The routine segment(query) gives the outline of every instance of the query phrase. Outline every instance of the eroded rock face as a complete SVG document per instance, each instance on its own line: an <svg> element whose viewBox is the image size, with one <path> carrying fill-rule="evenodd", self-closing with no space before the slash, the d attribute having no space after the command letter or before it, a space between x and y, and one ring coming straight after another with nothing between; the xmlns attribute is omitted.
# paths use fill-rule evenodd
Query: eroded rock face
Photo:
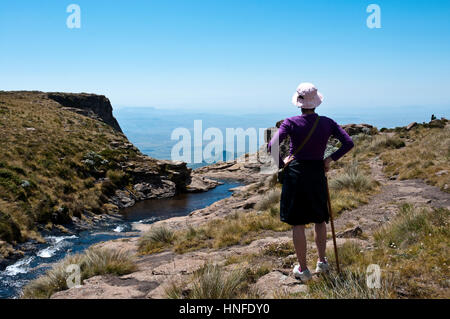
<svg viewBox="0 0 450 319"><path fill-rule="evenodd" d="M120 132L122 132L119 124L113 115L111 103L110 103L109 99L102 95L99 95L83 93L78 94L72 93L62 93L56 92L47 94L48 98L53 100L59 103L66 109L104 122Z"/></svg>
<svg viewBox="0 0 450 319"><path fill-rule="evenodd" d="M135 184L134 187L135 193L138 199L139 200L163 198L173 197L176 193L176 184L169 180L161 180L161 182L157 184L153 184L145 183Z"/></svg>

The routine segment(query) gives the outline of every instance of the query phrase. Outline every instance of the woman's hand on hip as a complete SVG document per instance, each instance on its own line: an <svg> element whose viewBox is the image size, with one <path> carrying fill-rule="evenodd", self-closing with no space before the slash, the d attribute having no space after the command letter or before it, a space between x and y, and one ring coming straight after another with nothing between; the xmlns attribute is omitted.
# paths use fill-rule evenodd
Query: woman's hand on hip
<svg viewBox="0 0 450 319"><path fill-rule="evenodd" d="M284 162L284 167L285 167L291 162L294 160L294 157L290 155L291 156L286 157L283 162Z"/></svg>

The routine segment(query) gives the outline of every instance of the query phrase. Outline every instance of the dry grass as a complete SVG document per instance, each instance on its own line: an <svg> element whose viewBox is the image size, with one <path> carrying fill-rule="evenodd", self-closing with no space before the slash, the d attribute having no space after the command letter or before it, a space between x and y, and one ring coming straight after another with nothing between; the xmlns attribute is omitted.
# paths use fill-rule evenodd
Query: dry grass
<svg viewBox="0 0 450 319"><path fill-rule="evenodd" d="M376 135L370 139L370 143L368 149L373 152L378 153L385 151L387 149L399 149L405 146L405 142L403 140L396 136L382 135Z"/></svg>
<svg viewBox="0 0 450 319"><path fill-rule="evenodd" d="M320 280L314 281L308 285L308 292L302 296L303 298L318 299L372 299L389 298L391 295L390 291L391 289L391 282L388 280L382 280L381 284L381 288L368 288L366 281L366 273L363 271L356 271L346 270L338 274L332 274L324 277Z"/></svg>
<svg viewBox="0 0 450 319"><path fill-rule="evenodd" d="M449 276L450 252L450 229L449 225L450 217L450 211L446 209L417 208L412 205L406 204L400 207L397 216L389 223L383 226L374 233L375 247L371 250L364 250L356 243L349 241L339 248L340 266L348 272L341 278L334 276L327 278L315 285L309 297L320 298L351 298L360 292L362 298L397 298L401 297L416 298L449 298L449 285L447 280ZM365 289L361 286L363 273L370 264L378 264L382 271L382 289L375 291ZM331 265L335 264L334 251L330 248L327 252ZM349 287L349 283L343 282L342 278L353 283ZM345 286L349 291L342 290Z"/></svg>
<svg viewBox="0 0 450 319"><path fill-rule="evenodd" d="M345 169L344 173L331 180L329 185L332 190L340 191L345 190L350 190L356 192L369 192L374 188L375 184L374 180L370 176L366 175L360 170L356 161L355 161L348 165Z"/></svg>
<svg viewBox="0 0 450 319"><path fill-rule="evenodd" d="M266 231L282 232L291 229L290 226L280 221L278 215L273 212L277 209L273 209L260 213L254 212L232 214L222 219L214 219L200 226L176 231L170 241L154 240L154 231L151 230L140 239L139 250L140 254L150 254L171 248L178 253L183 253L204 248L218 249L238 244L246 244L256 239L261 232Z"/></svg>
<svg viewBox="0 0 450 319"><path fill-rule="evenodd" d="M274 204L279 203L281 196L281 189L279 188L272 188L268 193L264 195L263 199L258 202L255 206L255 209L259 211L264 211L268 209Z"/></svg>
<svg viewBox="0 0 450 319"><path fill-rule="evenodd" d="M150 254L162 251L165 247L173 243L175 239L175 233L170 229L165 226L160 226L158 227L153 227L140 238L138 244L138 249L140 253L145 254Z"/></svg>
<svg viewBox="0 0 450 319"><path fill-rule="evenodd" d="M333 270L328 276L321 276L318 280L308 283L308 292L290 295L282 294L278 298L312 298L316 299L331 298L345 299L352 298L364 299L379 298L449 298L449 283L450 229L449 225L450 211L446 209L421 208L406 204L399 207L398 215L389 223L378 229L374 234L375 243L373 249L363 249L356 241L350 240L339 247L339 256L342 272L339 276L335 271L335 260L334 251L331 246L326 252ZM367 284L367 267L372 264L379 265L381 270L380 288L369 288Z"/></svg>
<svg viewBox="0 0 450 319"><path fill-rule="evenodd" d="M398 176L399 180L406 179L413 179L417 178L422 179L430 184L440 187L442 191L450 192L450 128L448 125L443 128L427 128L421 127L409 133L408 137L412 140L405 148L385 152L380 156L385 166L385 171L388 176ZM395 133L399 135L403 133Z"/></svg>
<svg viewBox="0 0 450 319"><path fill-rule="evenodd" d="M81 281L94 276L108 274L122 275L130 273L137 269L133 256L128 253L120 251L106 249L90 248L84 254L69 255L61 261L57 263L42 276L28 284L24 288L22 298L28 299L49 298L56 292L68 289L67 280L70 274L66 270L68 266L74 264L80 266L81 276Z"/></svg>
<svg viewBox="0 0 450 319"><path fill-rule="evenodd" d="M182 283L180 286L174 283L167 288L165 292L167 297L173 299L179 299L183 298L188 299L230 299L235 298L239 294L243 287L243 283L245 280L245 270L235 270L230 272L226 272L223 267L217 265L207 264L194 273L189 283ZM188 290L182 291L187 286L191 287Z"/></svg>
<svg viewBox="0 0 450 319"><path fill-rule="evenodd" d="M361 205L367 203L371 195L372 195L379 189L377 183L367 174L360 168L360 164L356 160L345 164L342 173L331 179L329 183L330 191L330 195L332 207L335 214L341 213L342 211L356 208Z"/></svg>
<svg viewBox="0 0 450 319"><path fill-rule="evenodd" d="M244 267L228 270L222 266L210 264L206 264L195 272L189 280L179 283L174 282L165 289L166 297L173 299L236 299L259 298L258 292L253 289L250 285L256 282L258 278L268 273L271 270L265 266L248 268Z"/></svg>
<svg viewBox="0 0 450 319"><path fill-rule="evenodd" d="M108 176L112 179L111 185L113 189L121 186L128 180L119 169L118 163L126 158L133 159L137 154L133 149L115 150L110 147L110 142L128 143L126 137L104 123L89 118L63 109L55 102L46 98L45 94L37 92L0 92L0 176L1 209L19 228L25 240L30 237L37 237L36 222L51 226L52 224L70 222L71 215L80 217L85 211L101 214L104 197L102 183L93 183L99 178ZM11 242L21 240L19 236L11 236L11 231L2 232L1 239ZM55 219L55 213L59 210L65 212ZM0 221L0 227L5 222Z"/></svg>
<svg viewBox="0 0 450 319"><path fill-rule="evenodd" d="M438 209L420 208L405 204L400 209L397 217L374 234L377 245L373 258L377 260L397 276L398 282L398 290L408 297L415 297L428 298L432 297L441 298L449 298L449 284L448 280L450 273L449 269L450 261L450 210L442 208Z"/></svg>

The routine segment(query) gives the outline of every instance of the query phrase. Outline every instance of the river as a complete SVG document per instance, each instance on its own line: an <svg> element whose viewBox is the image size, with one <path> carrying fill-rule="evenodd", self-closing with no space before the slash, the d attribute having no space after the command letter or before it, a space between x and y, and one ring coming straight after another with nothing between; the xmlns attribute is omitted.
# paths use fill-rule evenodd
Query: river
<svg viewBox="0 0 450 319"><path fill-rule="evenodd" d="M224 180L222 185L217 186L216 188L204 193L180 194L168 199L148 200L136 203L133 207L122 210L123 218L116 221L103 222L93 229L79 232L73 235L47 236L45 244L38 244L33 252L27 253L24 257L0 272L0 298L16 298L20 297L22 289L29 281L36 278L50 268L52 264L62 259L67 255L83 251L92 245L103 241L134 236L129 233L133 228L133 223L142 223L149 224L172 217L188 215L192 211L206 207L219 200L231 195L230 189L241 185L240 182Z"/></svg>

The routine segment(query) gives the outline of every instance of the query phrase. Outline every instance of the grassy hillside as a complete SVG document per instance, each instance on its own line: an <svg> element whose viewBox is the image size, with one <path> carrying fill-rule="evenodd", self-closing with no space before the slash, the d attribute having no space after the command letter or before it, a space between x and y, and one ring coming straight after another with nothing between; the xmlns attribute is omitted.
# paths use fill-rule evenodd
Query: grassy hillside
<svg viewBox="0 0 450 319"><path fill-rule="evenodd" d="M0 241L13 242L25 241L30 238L41 239L38 231L41 226L50 229L56 225L69 222L74 215L82 220L88 220L87 216L106 212L113 207L107 203L107 196L112 190L127 185L130 177L120 169L124 162L136 159L140 152L132 146L124 135L103 122L83 116L62 108L60 104L48 98L44 92L0 92Z"/></svg>

